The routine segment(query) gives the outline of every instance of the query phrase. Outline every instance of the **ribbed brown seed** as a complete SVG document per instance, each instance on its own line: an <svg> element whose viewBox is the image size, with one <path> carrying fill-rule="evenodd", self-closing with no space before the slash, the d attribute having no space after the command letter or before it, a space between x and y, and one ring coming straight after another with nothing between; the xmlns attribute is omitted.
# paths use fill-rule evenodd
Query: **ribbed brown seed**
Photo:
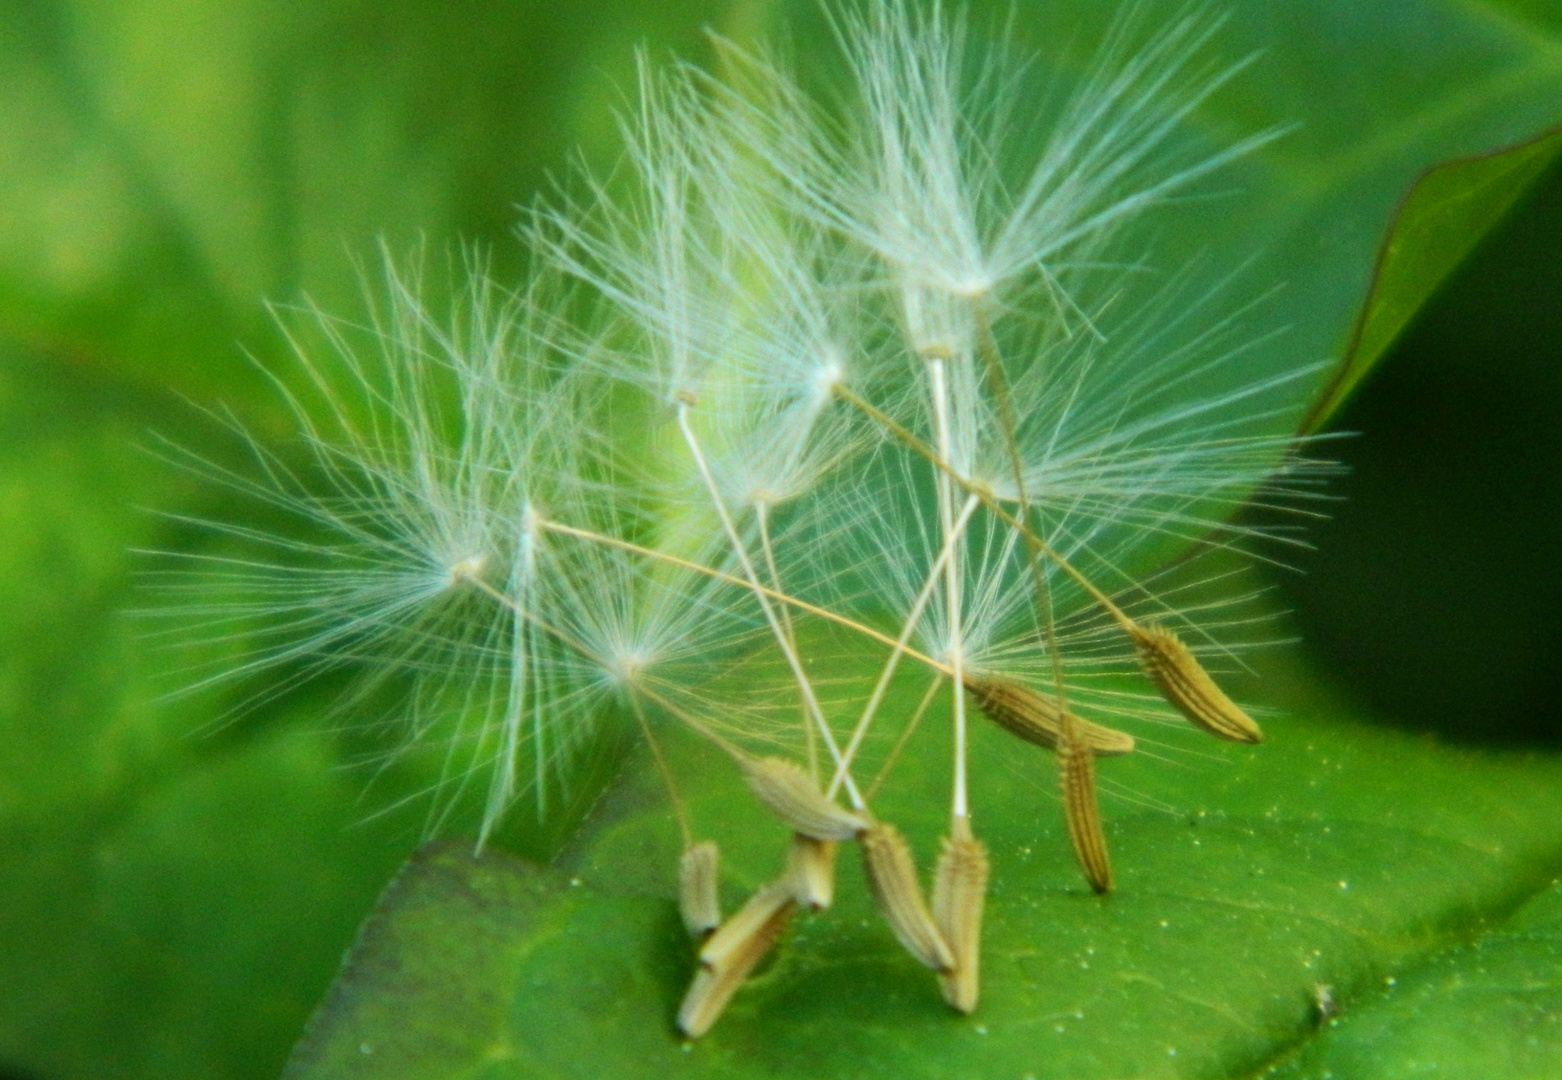
<svg viewBox="0 0 1562 1080"><path fill-rule="evenodd" d="M1060 744L1058 756L1065 821L1076 857L1087 880L1097 893L1109 892L1114 883L1095 790L1093 754L1085 744L1064 738Z"/></svg>
<svg viewBox="0 0 1562 1080"><path fill-rule="evenodd" d="M859 836L865 871L874 898L879 910L902 945L923 964L942 973L953 969L954 957L933 919L922 894L908 844L901 833L890 824L875 822Z"/></svg>
<svg viewBox="0 0 1562 1080"><path fill-rule="evenodd" d="M794 904L789 883L783 879L766 884L756 891L743 906L722 922L701 948L698 955L701 965L713 969L721 969L732 965L735 957L740 957L750 941L784 909L789 913Z"/></svg>
<svg viewBox="0 0 1562 1080"><path fill-rule="evenodd" d="M975 1010L979 994L979 972L981 925L989 868L986 848L971 835L968 818L956 817L949 836L944 841L935 874L931 913L953 956L954 965L951 971L939 975L945 1002L967 1015Z"/></svg>
<svg viewBox="0 0 1562 1080"><path fill-rule="evenodd" d="M837 841L851 839L868 826L867 820L824 796L811 776L797 764L780 758L769 757L745 760L742 765L747 782L759 799L793 831L815 839Z"/></svg>
<svg viewBox="0 0 1562 1080"><path fill-rule="evenodd" d="M718 889L719 877L719 850L714 841L702 841L687 848L680 859L679 874L679 891L680 911L686 928L692 937L703 938L715 930L721 921Z"/></svg>
<svg viewBox="0 0 1562 1080"><path fill-rule="evenodd" d="M794 898L799 905L815 911L827 909L833 901L834 876L837 842L820 840L794 833L788 853L787 879L791 886Z"/></svg>
<svg viewBox="0 0 1562 1080"><path fill-rule="evenodd" d="M790 888L785 882L773 882L759 889L743 907L719 927L700 954L701 965L697 970L679 1009L677 1023L681 1031L690 1038L697 1038L706 1033L719 1017L738 988L783 932L795 909Z"/></svg>
<svg viewBox="0 0 1562 1080"><path fill-rule="evenodd" d="M1220 689L1187 647L1175 634L1161 626L1151 624L1134 627L1132 634L1139 651L1142 666L1164 697L1192 723L1216 736L1239 742L1256 743L1262 740L1262 732L1256 723Z"/></svg>
<svg viewBox="0 0 1562 1080"><path fill-rule="evenodd" d="M1063 714L1054 700L1023 685L1003 679L966 676L963 683L986 716L1014 735L1050 750L1057 750ZM1132 736L1076 717L1075 723L1087 745L1099 756L1113 756L1132 752L1136 746Z"/></svg>

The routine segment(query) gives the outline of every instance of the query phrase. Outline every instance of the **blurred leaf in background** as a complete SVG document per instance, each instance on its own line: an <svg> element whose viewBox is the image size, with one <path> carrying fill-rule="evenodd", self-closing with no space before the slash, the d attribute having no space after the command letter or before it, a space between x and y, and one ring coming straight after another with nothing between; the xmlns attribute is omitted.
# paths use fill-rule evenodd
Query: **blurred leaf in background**
<svg viewBox="0 0 1562 1080"><path fill-rule="evenodd" d="M553 871L433 849L408 871L294 1063L301 1075L598 1075L576 1041L616 1024L605 1058L621 1074L877 1075L1240 1076L1298 1053L1283 1075L1312 1077L1365 1060L1407 1075L1423 1052L1480 1054L1490 1077L1556 1074L1553 880L1562 867L1555 694L1556 526L1560 182L1551 178L1461 270L1339 422L1368 434L1340 451L1358 470L1305 578L1287 585L1319 659L1273 661L1261 696L1290 710L1260 751L1129 763L1113 779L1135 795L1107 807L1125 880L1105 904L1080 893L1053 822L1045 759L1024 773L998 765L990 1000L973 1022L952 1019L925 980L846 909L809 924L706 1044L679 1052L667 1021L687 964L662 877L670 824L634 785L619 785ZM298 695L225 728L215 723L234 702L212 692L168 702L171 672L221 652L217 641L160 650L131 622L133 549L202 542L142 508L193 512L222 499L136 449L148 428L209 438L178 398L227 403L265 429L277 410L251 360L281 355L262 302L312 296L329 311L360 311L356 266L383 236L394 250L470 239L491 244L500 277L517 270L506 236L522 205L574 146L607 163L635 45L705 59L702 25L742 36L789 21L800 55L826 55L817 7L758 3L144 2L15 0L0 9L0 907L0 1074L46 1079L275 1076L373 899L420 839L418 813L375 814L426 782L414 765L382 774L365 797L364 737L321 726L323 693ZM1190 210L1188 239L1218 259L1260 249L1251 277L1286 284L1271 314L1298 355L1343 356L1395 206L1427 166L1525 140L1562 120L1562 10L1547 2L1254 3L1233 5L1225 36L1233 55L1263 49L1257 68L1208 120L1217 140L1292 121L1297 130L1243 167L1219 207ZM357 1051L376 1005L405 990L374 979L374 958L432 960L472 932L515 962L457 972L490 1007L420 1073ZM1550 160L1546 147L1448 186L1408 248L1376 355ZM1102 29L1109 4L1018 6L1016 34L1054 60ZM1541 1057L1449 1037L1444 1014L1496 1029L1531 1018ZM1372 726L1384 720L1477 743L1496 735L1544 749L1454 747ZM438 914L441 882L474 881L461 903L504 910ZM1327 985L1343 1012L1319 1039L1314 989ZM767 852L735 859L731 882L751 885ZM581 778L577 820L613 772ZM1474 995L1466 973L1485 964L1500 991ZM551 855L563 837L515 838L531 856ZM407 910L435 910L435 937L420 939ZM933 827L902 808L924 853ZM724 793L705 812L743 824Z"/></svg>
<svg viewBox="0 0 1562 1080"><path fill-rule="evenodd" d="M1551 169L1409 327L1365 392L1336 417L1337 426L1361 434L1338 447L1351 472L1337 487L1342 500L1313 536L1318 548L1298 561L1304 573L1283 579L1303 634L1331 675L1397 725L1459 741L1556 746L1562 734L1562 635L1555 615L1562 604L1562 424L1562 258L1562 171Z"/></svg>
<svg viewBox="0 0 1562 1080"><path fill-rule="evenodd" d="M360 750L322 728L317 698L219 729L224 702L208 695L171 704L161 698L195 656L158 649L126 613L147 603L132 585L133 549L191 544L190 535L149 512L199 509L216 497L144 452L150 430L189 434L199 414L178 401L225 402L264 427L278 403L245 353L275 359L281 344L263 302L310 296L349 315L361 310L355 262L387 243L487 241L502 266L517 208L578 141L600 148L636 45L700 54L699 25L723 14L719 5L411 3L23 2L0 4L0 667L0 1069L38 1078L274 1076L365 910L419 837L420 818L373 819L364 773L343 768Z"/></svg>

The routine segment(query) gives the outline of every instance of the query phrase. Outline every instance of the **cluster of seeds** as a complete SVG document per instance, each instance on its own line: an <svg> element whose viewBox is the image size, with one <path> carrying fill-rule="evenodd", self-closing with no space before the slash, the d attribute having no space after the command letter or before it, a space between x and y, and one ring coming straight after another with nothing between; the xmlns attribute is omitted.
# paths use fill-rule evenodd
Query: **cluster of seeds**
<svg viewBox="0 0 1562 1080"><path fill-rule="evenodd" d="M1004 41L971 41L962 20L900 0L865 0L833 18L845 91L816 96L774 59L718 41L720 74L642 66L638 105L624 120L625 167L533 212L521 231L531 262L526 287L504 293L476 265L450 316L431 315L416 281L390 273L390 297L368 329L320 319L334 361L304 361L309 389L289 398L303 431L302 453L253 447L255 471L188 463L299 523L294 531L216 523L246 550L205 554L197 616L253 642L242 672L284 671L283 685L344 664L403 694L414 740L447 745L446 790L487 782L481 844L524 791L542 811L605 716L633 718L668 789L684 838L678 897L699 961L677 1021L691 1038L707 1031L797 910L829 907L838 846L857 844L878 911L958 1011L975 1009L988 854L973 828L966 764L968 708L1056 756L1068 833L1086 879L1104 893L1113 879L1097 803L1094 759L1135 750L1115 721L1155 711L1149 689L1193 724L1220 738L1257 743L1260 729L1215 683L1186 641L1213 642L1146 574L1189 543L1233 544L1256 532L1227 518L1258 490L1305 496L1328 469L1299 455L1288 411L1317 369L1254 364L1267 343L1194 257L1170 272L1151 270L1134 239L1206 178L1265 144L1273 131L1216 147L1187 136L1188 121L1246 65L1211 59L1219 22L1187 10L1166 21L1119 19L1082 77L1033 94L1041 65L1014 58ZM655 732L680 723L727 752L751 791L793 835L784 871L723 920L716 844L698 838ZM869 803L939 693L947 693L954 734L949 826L926 897L906 838ZM885 659L870 693L844 703L820 697L798 640L816 622L833 624ZM912 717L880 716L900 665L923 672L928 688ZM860 753L887 726L900 731L871 785L861 782ZM770 652L785 680L727 677L758 652ZM1097 678L1136 671L1146 693L1128 696Z"/></svg>

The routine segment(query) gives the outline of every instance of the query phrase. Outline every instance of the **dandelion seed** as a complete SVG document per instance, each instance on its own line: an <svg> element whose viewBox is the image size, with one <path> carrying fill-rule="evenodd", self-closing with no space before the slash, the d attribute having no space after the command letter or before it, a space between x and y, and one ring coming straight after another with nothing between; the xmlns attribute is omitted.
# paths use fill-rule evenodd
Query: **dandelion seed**
<svg viewBox="0 0 1562 1080"><path fill-rule="evenodd" d="M1220 65L1203 60L1220 23L1191 13L1154 26L1131 13L1118 20L1087 78L1053 110L1046 128L1034 124L1035 102L1059 98L1019 76L1025 64L1005 41L984 41L979 54L968 48L965 24L938 5L924 11L903 0L872 0L841 16L836 25L857 95L844 139L823 139L803 95L773 64L728 48L768 136L756 145L772 150L777 169L793 179L797 199L817 219L873 251L898 274L910 308L922 299L951 313L982 299L1040 290L1068 317L1075 317L1061 282L1084 268L1122 225L1276 137L1268 131L1208 154L1177 140L1182 122L1248 65L1246 60ZM932 334L928 340L949 342L952 335Z"/></svg>
<svg viewBox="0 0 1562 1080"><path fill-rule="evenodd" d="M1018 683L999 679L972 676L966 678L965 687L976 699L986 715L1011 733L1048 749L1056 750L1061 736L1062 710L1047 697ZM1130 753L1136 744L1130 735L1075 717L1074 723L1086 746L1098 757Z"/></svg>
<svg viewBox="0 0 1562 1080"><path fill-rule="evenodd" d="M794 834L788 850L787 879L793 891L794 898L799 905L814 911L824 910L833 903L837 844L832 841L820 840L800 834Z"/></svg>
<svg viewBox="0 0 1562 1080"><path fill-rule="evenodd" d="M1115 620L1138 648L1141 663L1168 701L1194 723L1217 735L1237 741L1256 742L1262 739L1256 724L1219 689L1187 647L1170 630L1141 625L1062 554L997 503L989 485L960 480L962 486L1059 569ZM959 479L937 452L908 435L908 442L950 479Z"/></svg>
<svg viewBox="0 0 1562 1080"><path fill-rule="evenodd" d="M271 669L293 672L254 701L263 701L321 672L348 665L364 672L354 702L402 680L409 684L409 741L448 740L445 780L459 792L486 765L492 765L485 833L517 791L522 726L535 716L520 694L530 656L510 611L490 604L480 589L498 584L526 589L532 560L523 528L532 501L572 485L582 452L581 439L563 437L591 393L536 355L517 384L504 365L529 349L553 285L544 277L522 296L505 296L471 263L468 284L444 321L425 308L418 274L397 272L386 260L387 301L376 307L368 328L355 328L313 312L315 331L334 356L316 359L298 334L292 335L308 393L295 393L274 379L301 430L301 453L286 455L264 448L235 423L231 427L250 445L258 476L240 475L169 446L173 459L282 517L282 528L199 521L212 535L252 545L252 553L182 556L190 566L172 587L181 597L206 594L215 583L243 601L182 603L170 612L215 634L240 634L252 644L251 659L192 684L230 681ZM548 773L580 745L580 712L563 706L534 745L539 798L545 797Z"/></svg>
<svg viewBox="0 0 1562 1080"><path fill-rule="evenodd" d="M1093 753L1082 743L1065 735L1058 748L1059 771L1067 829L1077 860L1093 889L1100 894L1110 891L1114 883L1095 791Z"/></svg>
<svg viewBox="0 0 1562 1080"><path fill-rule="evenodd" d="M858 837L862 849L864 869L877 907L900 943L924 965L940 973L947 973L954 968L955 958L928 909L919 883L909 847L904 837L894 826L881 822L875 822Z"/></svg>
<svg viewBox="0 0 1562 1080"><path fill-rule="evenodd" d="M597 189L598 226L561 214L544 215L537 235L566 271L593 286L638 324L644 352L633 358L606 357L604 372L650 392L673 411L695 478L796 682L806 713L838 768L842 758L785 622L765 589L729 498L734 491L761 516L774 503L795 497L844 453L839 426L822 423L842 356L809 257L769 242L777 260L733 259L746 239L764 249L775 233L754 222L733 193L750 187L743 163L705 130L713 121L694 104L695 90L686 74L654 80L642 64L642 111L626 132L645 193L638 216L620 211ZM860 807L860 796L849 774L843 778L849 798ZM714 449L742 465L724 470ZM778 312L768 298L774 292L790 302ZM756 286L744 277L756 271L769 279Z"/></svg>
<svg viewBox="0 0 1562 1080"><path fill-rule="evenodd" d="M951 835L944 840L936 869L932 897L932 912L935 923L950 949L953 960L951 970L939 976L945 1000L956 1010L969 1014L975 1010L979 995L981 926L989 869L986 847L972 837L967 819L956 819Z"/></svg>
<svg viewBox="0 0 1562 1080"><path fill-rule="evenodd" d="M816 783L799 765L779 758L759 758L741 762L745 778L757 797L791 829L800 835L822 841L852 840L869 827L868 821L860 814L846 810L820 792Z"/></svg>
<svg viewBox="0 0 1562 1080"><path fill-rule="evenodd" d="M1036 491L1038 516L1052 511L1047 550L1099 600L1107 596L1073 565L1108 528L1142 550L1164 533L1195 539L1222 524L1207 508L1248 498L1295 446L1291 438L1245 433L1271 416L1258 403L1317 370L1304 368L1250 381L1235 391L1155 411L1166 391L1242 361L1264 338L1242 340L1237 312L1196 325L1228 282L1190 297L1182 274L1122 320L1122 297L1108 291L1095 303L1064 282L1075 270L1064 253L1111 240L1123 223L1275 137L1270 131L1205 158L1181 157L1173 136L1181 119L1238 73L1247 62L1209 66L1197 58L1219 27L1215 21L1184 17L1143 42L1129 19L1117 26L1113 55L1063 111L1054 136L1025 180L1005 183L998 168L1007 131L983 126L987 117L1009 120L1018 109L993 102L1014 89L985 74L968 75L961 24L887 0L843 19L841 31L861 95L850 145L863 149L861 167L842 168L842 158L799 120L775 124L772 140L794 162L798 198L818 219L873 250L891 272L908 349L926 364L925 442L889 414L842 385L836 393L934 461L942 522L948 529L952 484L984 500L1018 502L1020 517L1028 519L1026 490ZM1027 287L1050 297L1059 317L1039 336L994 333L993 316L1028 309ZM947 565L950 662L964 666L957 552ZM748 66L766 101L797 112L797 92L761 62ZM982 352L999 377L987 403L977 390L972 357ZM1285 482L1300 491L1327 469L1297 460L1286 465ZM1003 354L1047 357L1008 376ZM956 760L963 745L962 704L955 700ZM963 771L957 763L954 808L964 806ZM1008 518L1030 538L1040 527ZM1093 331L1076 340L1070 318ZM1100 561L1121 566L1127 551Z"/></svg>
<svg viewBox="0 0 1562 1080"><path fill-rule="evenodd" d="M691 937L703 940L720 925L719 876L719 849L713 841L703 841L685 848L679 864L679 902L681 917Z"/></svg>
<svg viewBox="0 0 1562 1080"><path fill-rule="evenodd" d="M778 882L761 887L742 908L721 925L706 943L700 954L700 964L680 1007L677 1019L679 1029L690 1038L702 1037L719 1018L736 991L785 930L796 907L787 884Z"/></svg>
<svg viewBox="0 0 1562 1080"><path fill-rule="evenodd" d="M184 457L188 466L297 521L296 531L212 523L220 541L262 551L201 557L231 599L195 605L207 628L251 637L255 656L207 681L283 671L274 691L340 666L364 669L366 690L405 692L412 741L443 746L441 821L465 788L481 793L480 846L527 790L541 815L607 716L628 710L647 744L682 835L678 905L700 957L677 1020L691 1038L708 1031L799 908L832 903L836 844L856 838L876 905L902 946L939 975L945 1000L964 1013L977 1007L988 854L969 827L984 779L969 772L968 705L1008 731L1056 752L1067 833L1087 880L1103 893L1113 882L1095 787L1095 758L1134 750L1134 737L1101 723L1166 712L1150 695L1103 688L1097 677L1140 672L1191 722L1221 737L1256 743L1261 733L1171 629L1228 630L1158 573L1174 553L1294 536L1226 520L1245 501L1302 506L1330 470L1287 433L1298 387L1319 369L1295 363L1259 323L1265 298L1234 300L1244 273L1183 252L1166 268L1137 240L1161 208L1275 137L1271 129L1217 148L1187 133L1196 112L1248 65L1213 58L1220 22L1195 7L1154 25L1134 9L1116 21L1072 90L1049 95L1006 40L971 49L963 17L905 0L864 0L833 20L850 85L842 101L819 102L774 62L721 42L725 78L640 63L639 104L623 123L626 186L585 178L581 197L535 211L522 234L533 260L527 288L509 297L472 265L469 290L448 318L429 313L415 278L388 274L389 301L364 336L326 319L320 333L342 362L333 374L299 346L311 396L287 394L303 437L298 455L252 445L255 477ZM721 749L791 836L785 872L721 921L716 844L698 840L657 729L678 723ZM947 692L951 725L950 820L927 904L907 840L868 808L935 698ZM820 621L887 653L871 689L835 700L804 658L810 624ZM886 716L891 684L907 663L928 686L911 716ZM878 758L872 785L858 786L859 757Z"/></svg>
<svg viewBox="0 0 1562 1080"><path fill-rule="evenodd" d="M1262 732L1247 714L1232 702L1203 669L1186 645L1170 631L1157 625L1139 626L1135 635L1145 669L1171 704L1193 723L1212 734L1233 741L1256 743L1262 740Z"/></svg>
<svg viewBox="0 0 1562 1080"><path fill-rule="evenodd" d="M740 963L756 939L772 933L772 928L782 912L790 913L793 903L785 882L773 882L759 888L739 910L719 925L718 929L704 944L698 954L700 965L713 970L725 969ZM779 933L779 927L774 927L774 932Z"/></svg>

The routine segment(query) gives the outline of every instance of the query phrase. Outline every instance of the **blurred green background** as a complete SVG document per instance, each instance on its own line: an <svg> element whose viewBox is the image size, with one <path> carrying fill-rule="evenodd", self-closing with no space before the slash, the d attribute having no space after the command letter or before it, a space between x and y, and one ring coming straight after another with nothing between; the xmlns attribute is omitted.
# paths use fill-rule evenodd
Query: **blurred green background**
<svg viewBox="0 0 1562 1080"><path fill-rule="evenodd" d="M139 605L132 548L177 546L190 536L145 508L210 509L218 497L143 452L152 430L178 435L202 429L188 401L228 403L264 432L281 433L279 412L250 356L274 361L283 349L263 302L311 296L329 311L359 311L359 267L382 237L395 250L462 239L490 244L501 277L517 266L506 237L523 204L564 169L571 149L608 162L635 47L708 59L702 25L743 37L778 20L778 4L612 0L554 3L183 0L9 0L0 7L0 845L0 1078L274 1076L376 893L420 838L418 813L374 817L377 797L418 783L393 771L372 785L344 763L375 751L361 735L320 730L321 697L300 696L244 723L213 731L220 694L166 700L180 662L213 662L218 644L170 660L125 613ZM1298 573L1275 575L1318 672L1378 720L1454 742L1557 746L1562 685L1562 510L1562 172L1552 169L1445 284L1335 424L1362 434L1335 447L1351 470ZM1277 151L1323 173L1358 149L1370 196L1316 206L1262 235L1316 240L1318 256L1261 268L1292 285L1294 310L1354 311L1395 198L1425 165L1536 133L1562 116L1562 6L1545 3L1235 4L1232 35L1272 53L1233 124L1309 110L1303 128ZM1347 321L1329 316L1296 339L1321 350L1343 348ZM1353 144L1355 133L1378 123L1405 145ZM817 9L796 3L800 43L819 33ZM1384 118L1436 100L1401 131Z"/></svg>
<svg viewBox="0 0 1562 1080"><path fill-rule="evenodd" d="M1302 574L1277 577L1296 613L1299 631L1330 677L1389 722L1459 740L1550 746L1562 741L1562 409L1562 172L1553 167L1443 286L1331 427L1358 435L1331 450L1351 471L1333 486L1341 501L1311 534L1317 550L1294 561Z"/></svg>

